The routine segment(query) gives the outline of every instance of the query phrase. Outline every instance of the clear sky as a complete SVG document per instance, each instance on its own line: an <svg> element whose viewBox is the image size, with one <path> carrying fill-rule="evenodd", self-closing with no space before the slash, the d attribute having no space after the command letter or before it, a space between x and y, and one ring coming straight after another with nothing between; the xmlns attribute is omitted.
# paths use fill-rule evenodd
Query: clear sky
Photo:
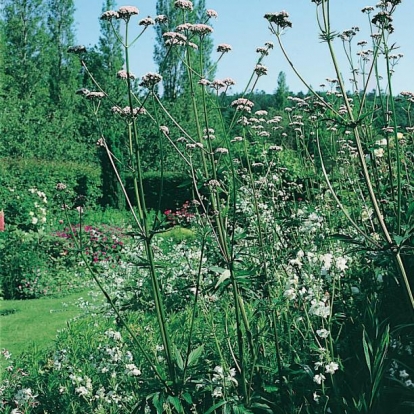
<svg viewBox="0 0 414 414"><path fill-rule="evenodd" d="M267 22L263 17L265 13L286 10L289 14L294 27L287 30L283 37L283 41L292 60L297 68L312 86L316 88L328 78L336 78L328 53L327 45L319 40L315 15L316 5L309 0L206 0L206 7L218 11L218 18L211 21L214 28L213 38L215 45L222 43L229 43L234 49L220 61L216 77L220 79L231 76L236 82L233 91L238 92L243 90L252 72L258 57L256 48L271 40L276 46L263 63L268 69L268 75L260 78L257 89L272 93L276 88L279 71L285 72L289 89L294 92L306 91L283 57L277 45L276 39L269 31ZM395 51L404 55L395 68L393 90L395 94L405 90L414 91L414 0L403 0L394 16L395 31L391 36L391 42L400 48ZM355 41L366 40L370 44L368 21L368 16L360 11L363 7L376 4L377 0L331 0L333 30L341 32L355 26L361 28ZM102 8L103 0L75 0L76 14L75 13L77 42L86 46L95 44L99 36L99 18ZM132 70L137 77L157 69L153 62L153 47L155 40L155 31L150 27L132 49ZM118 6L127 5L136 6L140 11L139 16L134 16L136 22L147 16L155 17L155 8L156 0L132 0L126 3L118 1ZM338 39L335 43L344 80L350 79L350 68L343 55L342 42ZM355 52L358 50L355 43Z"/></svg>

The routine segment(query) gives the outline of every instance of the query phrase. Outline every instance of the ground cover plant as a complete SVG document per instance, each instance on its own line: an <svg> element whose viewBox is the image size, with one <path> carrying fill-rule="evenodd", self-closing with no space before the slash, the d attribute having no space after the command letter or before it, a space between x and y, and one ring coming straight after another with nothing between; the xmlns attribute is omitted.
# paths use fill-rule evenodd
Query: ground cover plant
<svg viewBox="0 0 414 414"><path fill-rule="evenodd" d="M82 268L106 299L105 306L88 308L89 316L73 322L58 335L54 349L37 354L28 354L11 362L0 388L4 412L120 413L412 413L414 409L413 322L413 159L412 92L403 91L397 95L392 88L392 71L398 69L392 37L394 30L392 16L402 1L380 1L376 6L363 8L371 32L370 43L358 39L356 27L337 34L330 26L330 0L314 0L321 40L327 45L337 76L315 91L291 64L309 91L308 95L287 97L282 111L257 108L252 92L266 71L265 60L274 46L271 41L257 48L258 60L242 96L226 97L232 78L214 79L214 67L232 48L224 43L217 47L217 63L205 58L216 10L197 10L191 1L174 0L174 20L163 15L138 20L143 32L131 40L129 29L139 11L134 5L106 11L100 17L107 30L113 30L124 51L125 68L116 74L119 87L106 91L94 75L84 46L71 47L90 83L77 91L98 123L111 116L124 126L116 145L103 128L97 144L107 157L131 218L121 229L91 226L85 219L86 208L79 203L71 208L66 201L72 190L63 182L56 183L56 196L68 223L64 232L54 234L67 242L62 248L73 261L71 268ZM147 30L155 24L163 42L164 57L159 66L164 70L173 55L182 71L183 85L168 91L173 103L179 91L178 110L160 97L161 74L149 72L138 79L130 71L130 46L144 39ZM151 151L156 154L159 206L165 206L163 178L172 159L186 175L181 186L187 186L193 197L167 209L149 209L144 180L145 140L153 139ZM282 38L293 26L286 11L265 14L264 23L290 63ZM354 90L346 90L333 41L339 38L349 61ZM386 89L370 97L367 85L380 78L380 61L385 62ZM397 117L397 102L404 116Z"/></svg>

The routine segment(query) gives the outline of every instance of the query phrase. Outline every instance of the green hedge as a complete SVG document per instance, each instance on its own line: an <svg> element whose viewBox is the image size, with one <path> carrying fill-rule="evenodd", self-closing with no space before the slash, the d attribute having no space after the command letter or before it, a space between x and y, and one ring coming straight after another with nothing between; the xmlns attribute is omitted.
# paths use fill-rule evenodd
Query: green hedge
<svg viewBox="0 0 414 414"><path fill-rule="evenodd" d="M6 219L9 224L18 224L28 217L19 217L21 207L26 203L27 197L31 197L29 190L35 189L45 194L48 200L48 210L58 209L61 205L51 202L55 199L56 191L56 184L61 182L67 186L67 198L66 203L91 206L95 206L99 201L102 195L101 184L101 173L99 165L86 165L69 162L54 162L36 159L23 159L1 158L0 163L0 209L5 211ZM69 204L69 208L74 207Z"/></svg>
<svg viewBox="0 0 414 414"><path fill-rule="evenodd" d="M186 201L191 200L194 198L192 194L192 184L188 176L180 173L170 172L165 172L162 179L160 172L154 171L144 173L144 178L143 182L146 199L146 205L148 209L158 210L163 211L167 209L174 209L181 206ZM132 177L127 177L127 192L133 203L135 203L135 198ZM162 190L162 196L160 202L161 188Z"/></svg>

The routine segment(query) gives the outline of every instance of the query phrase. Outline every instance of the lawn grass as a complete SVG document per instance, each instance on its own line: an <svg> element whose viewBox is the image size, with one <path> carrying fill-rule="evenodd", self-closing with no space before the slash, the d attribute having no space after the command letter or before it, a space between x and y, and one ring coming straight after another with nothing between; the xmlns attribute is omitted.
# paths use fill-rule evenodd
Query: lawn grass
<svg viewBox="0 0 414 414"><path fill-rule="evenodd" d="M67 321L74 317L83 314L82 310L76 303L80 297L89 300L88 291L85 291L58 298L46 298L27 300L5 300L0 302L0 349L6 349L12 353L13 358L34 346L38 349L44 349L51 345L56 336L57 330L64 328ZM0 358L0 369L6 361Z"/></svg>

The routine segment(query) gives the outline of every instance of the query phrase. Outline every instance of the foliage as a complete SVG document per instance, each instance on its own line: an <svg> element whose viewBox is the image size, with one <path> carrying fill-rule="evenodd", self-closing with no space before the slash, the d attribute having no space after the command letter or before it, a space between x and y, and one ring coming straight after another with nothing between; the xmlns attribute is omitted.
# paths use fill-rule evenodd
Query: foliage
<svg viewBox="0 0 414 414"><path fill-rule="evenodd" d="M100 187L101 183L99 171L93 166L83 165L75 163L54 162L40 161L36 159L26 159L2 158L0 165L0 204L5 213L6 224L13 224L21 226L31 220L30 213L36 209L35 203L41 202L47 205L50 212L49 219L56 221L62 217L61 206L56 198L56 185L61 182L66 182L65 203L71 208L81 205L86 206L93 206L98 204L101 196Z"/></svg>

